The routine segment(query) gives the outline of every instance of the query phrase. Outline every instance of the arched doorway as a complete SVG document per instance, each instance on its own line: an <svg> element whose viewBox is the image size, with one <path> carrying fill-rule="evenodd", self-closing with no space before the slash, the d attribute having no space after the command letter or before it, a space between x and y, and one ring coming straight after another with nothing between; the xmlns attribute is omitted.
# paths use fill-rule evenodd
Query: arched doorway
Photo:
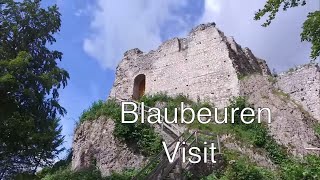
<svg viewBox="0 0 320 180"><path fill-rule="evenodd" d="M145 75L143 74L139 74L139 75L135 77L134 81L133 94L132 98L135 100L137 100L143 96L145 92Z"/></svg>

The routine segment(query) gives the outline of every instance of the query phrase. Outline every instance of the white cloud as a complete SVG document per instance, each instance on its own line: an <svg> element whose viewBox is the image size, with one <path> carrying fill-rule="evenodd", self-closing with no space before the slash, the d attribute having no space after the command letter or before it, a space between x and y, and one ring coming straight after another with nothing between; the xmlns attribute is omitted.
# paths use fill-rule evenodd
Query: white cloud
<svg viewBox="0 0 320 180"><path fill-rule="evenodd" d="M133 0L97 0L97 4L93 5L89 12L92 16L92 20L90 24L90 33L84 41L83 46L85 52L98 61L99 64L104 68L114 69L121 59L124 52L129 49L136 48L146 51L153 49L160 45L162 40L161 37L164 31L163 25L168 25L172 26L170 31L177 31L173 34L180 35L185 35L190 29L190 21L186 22L187 14L177 13L174 10L193 5L186 0L163 0L159 1L141 0L131 1ZM204 0L203 14L198 20L196 24L208 22L216 22L217 26L228 36L233 36L240 45L251 48L255 55L266 60L271 68L275 68L282 71L292 66L309 62L310 43L301 43L300 38L301 26L308 12L314 10L318 3L314 1L304 7L290 9L286 12L280 12L276 18L270 26L266 28L261 27L262 21L253 21L255 11L263 7L265 0L254 1L250 0L237 1L233 0Z"/></svg>
<svg viewBox="0 0 320 180"><path fill-rule="evenodd" d="M300 39L300 35L302 24L306 18L308 12L316 10L319 6L319 2L311 1L306 6L302 7L289 9L285 12L279 12L275 20L274 20L268 28L260 27L264 20L258 21L253 21L254 14L257 10L263 8L265 0L254 1L250 0L234 1L236 0L205 0L205 4L204 11L199 23L210 22L215 22L218 28L224 32L228 36L233 36L240 45L248 47L253 50L255 55L266 60L271 68L275 68L281 71L285 70L293 66L309 62L310 47L310 43L301 43Z"/></svg>
<svg viewBox="0 0 320 180"><path fill-rule="evenodd" d="M205 0L204 3L204 11L202 16L199 21L201 23L209 22L213 20L221 11L221 1L219 0Z"/></svg>
<svg viewBox="0 0 320 180"><path fill-rule="evenodd" d="M135 48L139 48L144 51L147 51L160 45L161 41L160 27L164 25L167 21L174 21L178 24L183 24L182 19L175 15L172 10L182 7L186 5L186 0L163 0L159 1L139 0L134 1L130 0L97 0L97 4L96 7L92 13L92 20L90 26L91 32L84 41L83 47L86 53L88 54L99 62L103 68L114 69L121 59L124 52L129 49Z"/></svg>

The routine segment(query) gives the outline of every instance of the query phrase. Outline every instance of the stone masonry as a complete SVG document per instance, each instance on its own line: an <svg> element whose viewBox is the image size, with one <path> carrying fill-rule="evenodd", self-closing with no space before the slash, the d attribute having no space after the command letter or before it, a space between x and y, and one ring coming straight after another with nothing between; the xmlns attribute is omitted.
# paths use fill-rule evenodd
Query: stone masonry
<svg viewBox="0 0 320 180"><path fill-rule="evenodd" d="M134 86L134 79L140 74L145 74L145 94L153 94L159 92L164 92L170 95L184 94L195 100L200 99L214 103L218 107L224 107L228 102L231 96L239 96L239 77L254 73L265 74L271 74L264 60L256 58L248 48L242 48L235 42L233 38L227 37L218 29L216 28L214 23L200 25L193 29L186 38L176 38L166 41L156 50L145 54L138 49L133 49L126 52L123 59L118 66L116 70L116 78L109 97L116 97L128 99L132 97Z"/></svg>
<svg viewBox="0 0 320 180"><path fill-rule="evenodd" d="M311 115L320 121L320 68L318 64L308 64L302 66L295 69L290 69L288 72L280 74L277 79L277 84L278 88L289 94L291 98L303 106L304 109L308 111Z"/></svg>

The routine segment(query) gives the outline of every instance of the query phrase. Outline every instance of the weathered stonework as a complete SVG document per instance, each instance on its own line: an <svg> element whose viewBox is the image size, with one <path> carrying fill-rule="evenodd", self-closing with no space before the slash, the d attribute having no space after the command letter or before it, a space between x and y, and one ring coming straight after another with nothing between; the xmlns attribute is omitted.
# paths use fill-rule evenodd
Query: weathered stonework
<svg viewBox="0 0 320 180"><path fill-rule="evenodd" d="M303 106L304 109L308 111L311 115L320 121L320 68L318 64L308 64L294 69L292 69L285 73L280 74L277 79L277 84L278 88L289 94L290 97Z"/></svg>
<svg viewBox="0 0 320 180"><path fill-rule="evenodd" d="M248 48L243 49L231 38L226 37L220 30L215 27L215 24L202 24L192 30L189 34L187 38L181 39L175 38L163 43L158 49L145 54L137 49L133 49L126 52L123 59L117 67L115 82L109 97L131 98L133 94L134 79L140 74L146 75L145 90L145 94L153 94L159 92L165 92L170 95L184 94L195 100L200 99L214 103L218 107L224 107L232 96L239 96L239 86L238 77L253 73L268 74L269 71L265 62L256 58Z"/></svg>
<svg viewBox="0 0 320 180"><path fill-rule="evenodd" d="M119 172L125 169L129 169L138 168L142 166L146 163L146 159L140 154L134 152L124 143L119 140L113 136L113 133L115 125L113 120L107 119L102 117L97 120L93 121L87 121L80 125L76 130L74 135L73 146L72 170L80 170L94 165L98 167L102 173L103 176L107 176L114 172Z"/></svg>

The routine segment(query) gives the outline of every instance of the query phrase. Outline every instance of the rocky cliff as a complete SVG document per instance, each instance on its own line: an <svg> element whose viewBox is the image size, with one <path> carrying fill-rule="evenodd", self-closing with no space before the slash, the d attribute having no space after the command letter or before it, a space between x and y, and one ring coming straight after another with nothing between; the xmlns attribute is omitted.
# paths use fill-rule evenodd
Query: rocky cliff
<svg viewBox="0 0 320 180"><path fill-rule="evenodd" d="M126 144L114 137L113 133L115 126L115 124L113 120L102 117L94 121L89 121L85 122L78 127L74 135L73 143L73 147L72 170L80 170L92 166L98 166L103 176L109 175L113 172L117 172L121 171L125 169L131 169L141 167L146 161L145 157L140 154L136 152Z"/></svg>

